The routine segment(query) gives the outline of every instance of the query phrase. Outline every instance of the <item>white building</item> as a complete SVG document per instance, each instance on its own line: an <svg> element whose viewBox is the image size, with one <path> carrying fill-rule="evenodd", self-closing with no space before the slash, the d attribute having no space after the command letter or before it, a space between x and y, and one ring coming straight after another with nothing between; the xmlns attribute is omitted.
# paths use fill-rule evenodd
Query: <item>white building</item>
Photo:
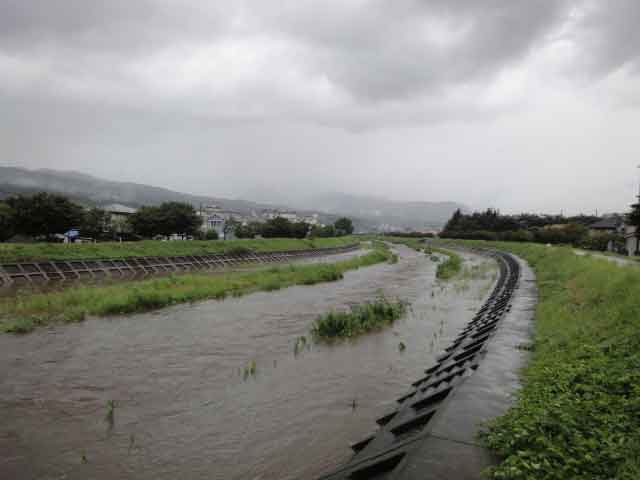
<svg viewBox="0 0 640 480"><path fill-rule="evenodd" d="M269 210L263 212L263 218L267 220L271 220L277 218L283 218L293 223L300 222L302 219L298 216L296 212L289 211Z"/></svg>
<svg viewBox="0 0 640 480"><path fill-rule="evenodd" d="M131 215L137 212L137 209L120 204L112 204L101 207L110 215L110 222L115 232L119 234L125 233L129 230L127 225L128 219Z"/></svg>
<svg viewBox="0 0 640 480"><path fill-rule="evenodd" d="M322 226L319 221L319 215L317 214L312 214L314 215L304 217L303 216L302 221L311 225L312 226Z"/></svg>
<svg viewBox="0 0 640 480"><path fill-rule="evenodd" d="M242 215L238 212L230 210L226 210L216 205L208 205L201 208L198 214L202 219L202 230L206 232L207 231L215 230L220 238L225 238L225 228L230 219L240 223L243 223ZM226 238L228 239L233 237L233 232L227 232Z"/></svg>

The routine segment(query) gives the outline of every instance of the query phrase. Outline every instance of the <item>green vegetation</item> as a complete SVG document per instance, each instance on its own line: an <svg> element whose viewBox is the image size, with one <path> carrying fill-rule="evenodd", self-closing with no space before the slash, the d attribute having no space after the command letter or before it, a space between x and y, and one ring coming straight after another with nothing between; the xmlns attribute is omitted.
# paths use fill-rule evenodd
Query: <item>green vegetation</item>
<svg viewBox="0 0 640 480"><path fill-rule="evenodd" d="M3 242L11 238L15 233L15 210L4 202L0 202L0 242Z"/></svg>
<svg viewBox="0 0 640 480"><path fill-rule="evenodd" d="M384 240L394 243L403 244L418 251L422 251L433 259L432 253L435 252L448 256L447 260L439 264L437 268L436 277L441 280L449 280L460 273L462 265L462 258L456 253L450 250L439 248L425 244L423 239L407 237L397 237L385 236Z"/></svg>
<svg viewBox="0 0 640 480"><path fill-rule="evenodd" d="M436 278L443 280L449 280L455 276L460 272L462 264L462 258L453 251L449 250L433 249L448 256L447 260L443 262L438 264L436 275Z"/></svg>
<svg viewBox="0 0 640 480"><path fill-rule="evenodd" d="M251 360L248 365L244 367L243 372L243 380L247 380L249 376L253 377L256 375L257 369L257 365L255 360Z"/></svg>
<svg viewBox="0 0 640 480"><path fill-rule="evenodd" d="M298 336L294 344L294 356L296 356L307 347L307 340L306 336Z"/></svg>
<svg viewBox="0 0 640 480"><path fill-rule="evenodd" d="M308 223L302 222L294 222L282 217L276 217L263 222L252 222L247 225L237 225L233 230L238 238L253 238L258 235L267 238L305 238L309 232L311 227Z"/></svg>
<svg viewBox="0 0 640 480"><path fill-rule="evenodd" d="M72 238L83 237L95 240L137 240L176 235L201 240L217 240L218 232L210 230L203 231L203 218L190 203L171 201L152 206L146 205L125 217L94 207L88 210L62 195L41 192L33 195L17 195L0 202L0 242L8 241L17 234L38 241L55 241L71 229L79 231ZM282 238L331 237L351 235L354 229L352 221L345 217L338 219L335 224L321 227L304 221L292 222L280 215L265 222L257 221L247 224L232 216L225 216L222 228L223 239L234 233L239 238Z"/></svg>
<svg viewBox="0 0 640 480"><path fill-rule="evenodd" d="M59 322L75 322L83 320L87 315L103 316L141 312L160 308L170 305L206 299L221 299L229 295L237 296L256 291L275 290L297 284L308 285L341 279L346 271L386 261L390 258L390 251L378 248L364 255L333 263L279 266L248 272L231 272L219 275L191 274L156 278L134 282L126 282L103 286L85 286L48 293L39 293L27 296L7 297L0 299L0 331L22 333L33 330L36 326ZM194 242L170 242L181 244L189 244Z"/></svg>
<svg viewBox="0 0 640 480"><path fill-rule="evenodd" d="M334 227L338 236L353 234L354 228L352 220L346 217L341 217L334 223Z"/></svg>
<svg viewBox="0 0 640 480"><path fill-rule="evenodd" d="M82 222L84 214L83 209L63 196L45 193L39 193L30 197L23 196L9 197L4 204L9 207L12 230L16 233L35 237L39 236L49 239L55 234L61 234L78 225Z"/></svg>
<svg viewBox="0 0 640 480"><path fill-rule="evenodd" d="M524 385L514 406L506 415L492 422L484 441L502 458L502 462L490 471L490 477L496 479L640 479L640 270L636 267L621 267L602 259L576 256L570 248L510 243L464 242L478 246L489 246L512 252L526 259L536 272L540 295L536 316L536 329L531 362L523 372Z"/></svg>
<svg viewBox="0 0 640 480"><path fill-rule="evenodd" d="M505 215L494 209L489 209L483 212L476 212L472 214L463 214L459 209L455 212L439 236L443 238L519 242L529 242L557 244L568 244L587 249L601 251L606 250L611 241L620 250L624 250L624 239L621 235L612 233L597 233L589 230L588 226L601 219L597 216L581 215L570 217L565 217L561 215L537 215L533 214Z"/></svg>
<svg viewBox="0 0 640 480"><path fill-rule="evenodd" d="M277 217L264 222L252 222L246 225L237 225L233 227L235 234L238 238L253 238L258 235L267 238L305 238L308 234L312 237L331 237L351 235L354 229L351 219L344 217L339 219L332 225L327 225L323 227L317 225L313 226L303 221L292 222L286 218L281 217Z"/></svg>
<svg viewBox="0 0 640 480"><path fill-rule="evenodd" d="M106 421L112 426L113 426L115 418L115 411L116 405L114 401L112 400L108 400L107 405L107 413L105 417Z"/></svg>
<svg viewBox="0 0 640 480"><path fill-rule="evenodd" d="M323 248L343 246L354 243L354 237L342 237L338 238L320 238L311 240L289 239L272 239L236 240L212 242L208 241L155 241L151 240L136 242L113 242L78 244L41 243L25 244L4 243L0 245L0 262L43 260L59 260L113 258L140 256L200 255L224 252L236 248L243 248L258 252L264 252L278 250L297 250L313 248Z"/></svg>
<svg viewBox="0 0 640 480"><path fill-rule="evenodd" d="M322 340L330 340L338 338L348 338L379 329L391 324L405 313L408 305L405 301L391 301L380 295L375 301L352 306L349 311L339 312L330 312L318 318L313 324L312 331L314 338Z"/></svg>
<svg viewBox="0 0 640 480"><path fill-rule="evenodd" d="M132 230L135 234L145 238L151 238L159 235L168 236L175 233L186 235L193 235L198 232L202 224L202 220L197 214L193 206L187 203L177 202L165 202L158 206L144 206L139 209L129 217L128 222Z"/></svg>

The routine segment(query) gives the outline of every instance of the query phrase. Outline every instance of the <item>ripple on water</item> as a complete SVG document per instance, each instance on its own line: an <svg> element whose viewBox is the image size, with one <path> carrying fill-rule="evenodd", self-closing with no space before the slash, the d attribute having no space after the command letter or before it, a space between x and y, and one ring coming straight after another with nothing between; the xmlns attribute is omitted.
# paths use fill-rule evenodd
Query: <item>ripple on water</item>
<svg viewBox="0 0 640 480"><path fill-rule="evenodd" d="M433 361L436 354L472 316L492 280L489 276L468 279L464 289L434 281L436 262L401 245L398 264L382 264L346 273L342 281L308 287L302 286L221 301L208 301L125 318L91 319L81 324L54 327L55 336L44 330L23 336L0 335L0 349L10 361L0 365L0 450L10 453L0 467L1 478L26 478L57 474L72 478L113 478L172 479L177 475L192 479L311 478L331 469L350 456L348 445L375 429L375 419L395 404L395 400ZM313 320L324 312L373 299L379 291L411 301L412 309L390 329L333 345L315 345L309 342L296 351L296 339L308 335ZM108 400L115 400L112 429L104 422ZM466 254L464 263L469 267L490 261ZM38 409L32 402L15 402L25 398L41 398ZM7 432L18 432L22 440L14 442ZM400 341L407 346L403 352L398 347Z"/></svg>

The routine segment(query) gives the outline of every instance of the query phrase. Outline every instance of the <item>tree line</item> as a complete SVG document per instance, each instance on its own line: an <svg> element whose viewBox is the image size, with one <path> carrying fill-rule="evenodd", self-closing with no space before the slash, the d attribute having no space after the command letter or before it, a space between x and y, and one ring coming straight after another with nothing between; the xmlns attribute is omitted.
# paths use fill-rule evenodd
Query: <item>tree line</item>
<svg viewBox="0 0 640 480"><path fill-rule="evenodd" d="M59 235L74 229L78 230L82 236L100 240L112 240L122 237L127 239L150 238L159 235L167 236L176 233L192 235L200 229L201 221L193 207L188 204L176 202L167 202L159 206L141 208L121 223L105 210L97 207L86 209L64 196L42 192L31 196L20 195L9 197L0 203L0 241L5 241L16 235L26 236L38 240L52 241Z"/></svg>
<svg viewBox="0 0 640 480"><path fill-rule="evenodd" d="M314 225L304 222L294 222L282 217L277 217L264 222L251 222L246 225L238 225L235 229L235 235L239 238L255 238L257 235L265 238L271 238L286 237L290 238L321 237L333 237L353 234L354 228L351 219L344 217L340 218L333 224L324 226Z"/></svg>
<svg viewBox="0 0 640 480"><path fill-rule="evenodd" d="M503 215L497 210L491 209L481 212L475 212L471 214L465 214L457 209L439 236L446 238L528 242L551 244L569 244L595 250L605 250L610 241L622 243L621 235L614 234L606 234L590 235L588 225L600 220L598 216L582 215L567 217L560 215L541 215L531 214Z"/></svg>
<svg viewBox="0 0 640 480"><path fill-rule="evenodd" d="M161 236L165 237L176 234L199 239L218 239L218 233L214 230L202 231L202 219L191 204L178 202L166 202L157 206L146 206L142 207L122 221L103 209L97 207L86 209L63 196L43 192L31 196L17 195L0 202L0 241L6 241L18 234L38 240L52 241L59 235L74 229L79 230L81 236L101 240L114 240L120 238L131 240ZM349 218L338 219L334 224L323 227L315 226L302 222L291 222L284 218L278 217L266 222L256 222L245 225L230 217L225 223L223 233L225 237L232 232L239 238L252 238L259 236L267 238L280 237L303 238L309 235L323 237L346 235L353 233L353 224Z"/></svg>

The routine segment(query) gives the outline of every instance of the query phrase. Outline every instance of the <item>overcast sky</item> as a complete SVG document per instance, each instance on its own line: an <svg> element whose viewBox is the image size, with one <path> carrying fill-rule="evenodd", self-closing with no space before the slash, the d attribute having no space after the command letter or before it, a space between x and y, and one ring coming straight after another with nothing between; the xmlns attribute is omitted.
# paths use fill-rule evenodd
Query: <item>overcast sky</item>
<svg viewBox="0 0 640 480"><path fill-rule="evenodd" d="M259 191L291 196L328 191L373 194L399 200L454 200L474 208L495 207L508 211L587 212L625 210L637 192L640 145L640 0L396 0L380 1L324 0L224 1L180 0L0 0L0 165L78 170L111 179L154 184L192 193L242 198Z"/></svg>

